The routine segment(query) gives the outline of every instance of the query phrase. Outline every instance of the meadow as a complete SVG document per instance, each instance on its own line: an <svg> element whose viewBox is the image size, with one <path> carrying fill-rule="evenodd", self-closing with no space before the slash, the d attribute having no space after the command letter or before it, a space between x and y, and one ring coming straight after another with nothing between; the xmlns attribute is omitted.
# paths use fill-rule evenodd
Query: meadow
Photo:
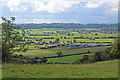
<svg viewBox="0 0 120 80"><path fill-rule="evenodd" d="M79 64L74 65L70 64L43 64L39 65L35 64L34 65L26 64L22 65L18 64L3 64L2 73L2 78L118 78L118 60L112 60L110 61L106 61L100 62L89 64L83 64L79 65Z"/></svg>

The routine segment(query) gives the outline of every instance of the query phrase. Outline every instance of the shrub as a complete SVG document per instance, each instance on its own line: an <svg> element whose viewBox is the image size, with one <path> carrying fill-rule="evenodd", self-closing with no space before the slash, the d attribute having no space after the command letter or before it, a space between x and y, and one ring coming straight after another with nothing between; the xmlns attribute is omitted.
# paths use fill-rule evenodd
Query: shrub
<svg viewBox="0 0 120 80"><path fill-rule="evenodd" d="M95 61L101 61L101 52L98 52L94 54L94 57Z"/></svg>
<svg viewBox="0 0 120 80"><path fill-rule="evenodd" d="M34 59L41 59L38 57L34 57Z"/></svg>
<svg viewBox="0 0 120 80"><path fill-rule="evenodd" d="M46 63L48 61L46 57L43 57L41 60L42 63Z"/></svg>
<svg viewBox="0 0 120 80"><path fill-rule="evenodd" d="M86 53L91 53L88 49L88 52Z"/></svg>
<svg viewBox="0 0 120 80"><path fill-rule="evenodd" d="M12 54L9 50L9 45L3 41L2 44L2 62L10 62L12 55Z"/></svg>

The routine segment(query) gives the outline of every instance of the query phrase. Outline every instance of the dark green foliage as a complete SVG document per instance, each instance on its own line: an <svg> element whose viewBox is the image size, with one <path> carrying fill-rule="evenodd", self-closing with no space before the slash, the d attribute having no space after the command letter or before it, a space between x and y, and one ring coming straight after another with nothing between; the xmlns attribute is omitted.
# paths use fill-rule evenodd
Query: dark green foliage
<svg viewBox="0 0 120 80"><path fill-rule="evenodd" d="M58 43L59 43L60 39L58 37L55 42Z"/></svg>
<svg viewBox="0 0 120 80"><path fill-rule="evenodd" d="M34 57L34 59L41 59L38 57Z"/></svg>
<svg viewBox="0 0 120 80"><path fill-rule="evenodd" d="M74 38L73 42L76 43L76 40Z"/></svg>
<svg viewBox="0 0 120 80"><path fill-rule="evenodd" d="M42 63L46 63L48 61L46 57L43 57L41 60Z"/></svg>
<svg viewBox="0 0 120 80"><path fill-rule="evenodd" d="M2 61L5 62L10 62L11 56L12 58L12 54L9 50L9 47L7 43L3 41L2 42Z"/></svg>
<svg viewBox="0 0 120 80"><path fill-rule="evenodd" d="M115 59L120 59L120 52L119 48L120 42L118 39L115 39L113 46L108 48L103 51L100 51L93 54L95 55L91 55L87 56L89 55L84 55L82 59L78 59L77 61L73 62L73 64L77 64L86 63L91 63L101 61L103 61ZM89 52L89 51L88 50L88 52Z"/></svg>
<svg viewBox="0 0 120 80"><path fill-rule="evenodd" d="M88 49L88 53L92 53L89 51Z"/></svg>
<svg viewBox="0 0 120 80"><path fill-rule="evenodd" d="M22 56L24 55L18 55L16 54L12 56L11 63L22 64L37 64L46 63L48 61L46 57L41 58L37 57L32 58L26 57Z"/></svg>
<svg viewBox="0 0 120 80"><path fill-rule="evenodd" d="M62 56L62 51L60 51L56 53L58 56Z"/></svg>
<svg viewBox="0 0 120 80"><path fill-rule="evenodd" d="M94 54L95 61L101 61L101 52L98 52Z"/></svg>
<svg viewBox="0 0 120 80"><path fill-rule="evenodd" d="M11 57L13 52L12 49L16 46L14 45L18 45L18 42L21 40L20 37L18 30L20 27L13 24L14 20L15 22L15 17L11 17L11 20L7 20L6 18L2 17L3 22L2 23L2 62L10 62Z"/></svg>
<svg viewBox="0 0 120 80"><path fill-rule="evenodd" d="M120 59L120 38L116 38L118 39L115 39L112 49L109 55L110 58L113 59Z"/></svg>

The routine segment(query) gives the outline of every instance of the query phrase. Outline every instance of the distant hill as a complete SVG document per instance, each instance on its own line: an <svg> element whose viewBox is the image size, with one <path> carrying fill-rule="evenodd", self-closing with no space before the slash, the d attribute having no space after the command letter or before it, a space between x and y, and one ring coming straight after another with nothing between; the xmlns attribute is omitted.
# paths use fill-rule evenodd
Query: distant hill
<svg viewBox="0 0 120 80"><path fill-rule="evenodd" d="M48 24L44 23L42 24L16 24L22 27L20 28L23 29L34 29L47 28L57 28L70 29L78 29L91 28L95 29L108 30L118 30L118 24L84 24L70 23L54 23Z"/></svg>

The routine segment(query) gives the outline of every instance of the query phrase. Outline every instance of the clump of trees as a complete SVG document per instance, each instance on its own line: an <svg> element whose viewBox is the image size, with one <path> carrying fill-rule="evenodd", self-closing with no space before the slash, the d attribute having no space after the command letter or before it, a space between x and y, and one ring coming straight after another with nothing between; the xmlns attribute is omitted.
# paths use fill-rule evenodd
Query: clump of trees
<svg viewBox="0 0 120 80"><path fill-rule="evenodd" d="M78 59L77 61L73 62L73 64L77 64L90 63L102 61L111 60L116 59L120 59L120 49L119 51L120 44L120 40L119 39L115 39L113 46L108 48L103 51L100 51L93 54L95 55L83 55L82 58Z"/></svg>

